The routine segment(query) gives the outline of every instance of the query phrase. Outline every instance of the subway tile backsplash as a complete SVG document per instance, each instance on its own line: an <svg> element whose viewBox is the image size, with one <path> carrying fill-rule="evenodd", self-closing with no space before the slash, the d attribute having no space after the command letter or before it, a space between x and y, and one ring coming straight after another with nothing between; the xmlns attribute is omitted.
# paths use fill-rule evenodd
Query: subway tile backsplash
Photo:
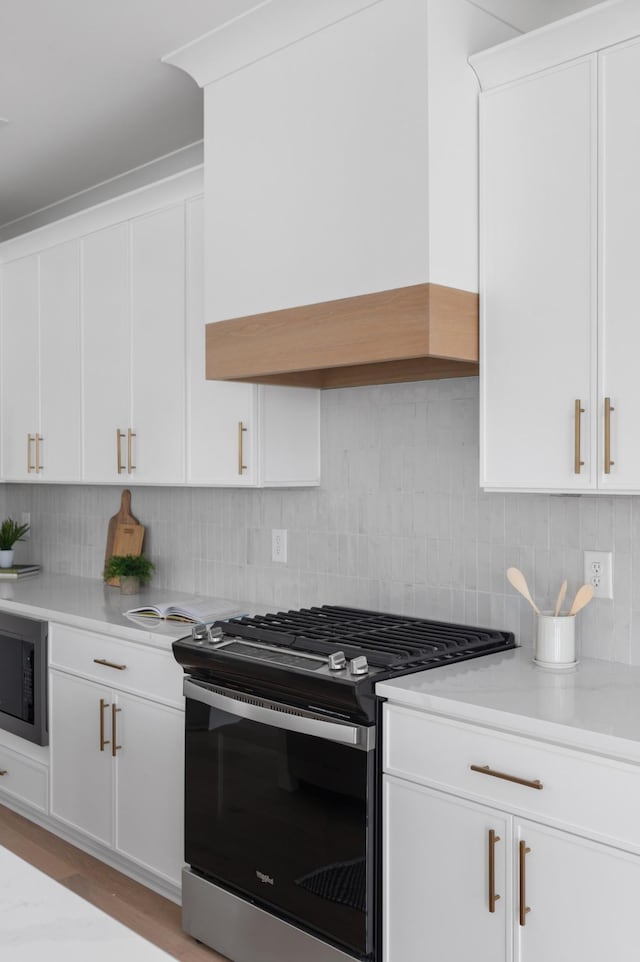
<svg viewBox="0 0 640 962"><path fill-rule="evenodd" d="M579 615L577 637L581 654L640 665L640 580L633 575L640 570L640 498L485 494L478 488L478 381L472 378L328 391L322 395L322 485L313 489L259 490L157 488L131 485L133 512L147 528L145 550L158 569L146 597L157 587L296 607L319 603L341 603L514 630L521 644L532 645L534 622L531 610L505 580L505 567L513 564L523 569L540 606L551 606L563 577L569 578L569 597L582 581L582 551L586 548L614 551L614 601L595 601ZM32 540L19 546L18 560L39 560L47 570L101 578L108 520L119 508L121 486L56 486L7 484L0 494L6 513L32 512ZM271 528L288 529L288 564L271 563Z"/></svg>

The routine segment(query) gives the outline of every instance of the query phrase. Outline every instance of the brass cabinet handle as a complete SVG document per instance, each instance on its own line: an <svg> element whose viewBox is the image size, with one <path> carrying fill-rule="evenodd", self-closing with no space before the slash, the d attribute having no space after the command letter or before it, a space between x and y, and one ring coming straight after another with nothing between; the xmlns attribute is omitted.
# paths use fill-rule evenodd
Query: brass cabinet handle
<svg viewBox="0 0 640 962"><path fill-rule="evenodd" d="M539 790L543 790L543 785L538 779L534 780L529 780L493 770L488 766L483 766L471 765L470 768L472 771L487 775Z"/></svg>
<svg viewBox="0 0 640 962"><path fill-rule="evenodd" d="M501 896L495 893L495 845L502 840L499 837L492 828L488 834L488 858L489 880L489 913L495 913L495 905Z"/></svg>
<svg viewBox="0 0 640 962"><path fill-rule="evenodd" d="M238 422L238 475L242 475L243 471L247 469L247 466L243 463L244 459L243 448L243 435L247 430L242 421Z"/></svg>
<svg viewBox="0 0 640 962"><path fill-rule="evenodd" d="M112 757L116 757L117 750L121 749L122 745L117 745L116 717L116 714L122 710L114 705L116 704L112 704Z"/></svg>
<svg viewBox="0 0 640 962"><path fill-rule="evenodd" d="M128 666L125 664L119 664L111 662L105 659L93 659L94 663L119 670L125 670Z"/></svg>
<svg viewBox="0 0 640 962"><path fill-rule="evenodd" d="M525 841L519 841L519 922L520 926L525 926L526 922L526 915L532 910L526 904L526 855L530 853L531 849L527 847Z"/></svg>
<svg viewBox="0 0 640 962"><path fill-rule="evenodd" d="M611 474L611 467L616 464L611 458L611 414L615 409L611 404L611 397L605 397L604 402L604 474Z"/></svg>
<svg viewBox="0 0 640 962"><path fill-rule="evenodd" d="M584 466L584 461L581 460L581 414L586 411L581 405L581 401L578 399L575 400L574 427L574 474L581 474L581 467Z"/></svg>
<svg viewBox="0 0 640 962"><path fill-rule="evenodd" d="M125 471L125 467L122 461L121 442L125 435L119 428L116 428L117 461L117 470L119 474Z"/></svg>
<svg viewBox="0 0 640 962"><path fill-rule="evenodd" d="M104 737L105 733L104 722L104 710L109 707L109 704L101 697L100 702L99 729L100 743L100 751L104 751L105 745L109 744L109 740Z"/></svg>
<svg viewBox="0 0 640 962"><path fill-rule="evenodd" d="M35 439L35 456L36 460L35 469L36 473L40 473L43 469L43 466L40 461L40 443L44 441L44 438L37 433L36 432Z"/></svg>
<svg viewBox="0 0 640 962"><path fill-rule="evenodd" d="M35 440L35 436L28 434L27 447L27 472L30 473L36 470L34 466L31 461L31 445Z"/></svg>
<svg viewBox="0 0 640 962"><path fill-rule="evenodd" d="M136 469L136 465L132 462L132 439L137 436L135 432L134 433L130 427L127 432L128 444L128 471L131 472Z"/></svg>

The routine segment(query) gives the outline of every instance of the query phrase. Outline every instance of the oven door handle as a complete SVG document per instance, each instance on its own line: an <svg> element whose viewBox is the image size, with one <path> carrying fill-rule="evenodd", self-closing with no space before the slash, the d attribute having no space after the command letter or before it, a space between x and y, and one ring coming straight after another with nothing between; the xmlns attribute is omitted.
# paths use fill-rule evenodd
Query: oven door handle
<svg viewBox="0 0 640 962"><path fill-rule="evenodd" d="M371 751L375 746L375 728L350 724L329 720L283 705L277 709L268 707L269 703L261 704L259 698L248 696L251 700L244 700L242 693L230 692L226 695L219 691L214 691L185 677L183 687L185 697L242 718L286 730L314 736L360 750Z"/></svg>

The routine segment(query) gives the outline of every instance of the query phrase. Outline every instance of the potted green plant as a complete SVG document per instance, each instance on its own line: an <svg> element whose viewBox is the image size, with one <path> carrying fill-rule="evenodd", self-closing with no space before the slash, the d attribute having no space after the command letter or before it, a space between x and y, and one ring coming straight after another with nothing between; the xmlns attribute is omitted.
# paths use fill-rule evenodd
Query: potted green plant
<svg viewBox="0 0 640 962"><path fill-rule="evenodd" d="M121 556L113 555L106 564L104 571L104 581L115 578L119 578L121 594L136 594L140 589L141 584L145 583L151 579L154 568L153 563L143 555L136 556L130 555Z"/></svg>
<svg viewBox="0 0 640 962"><path fill-rule="evenodd" d="M21 524L8 517L0 525L0 568L9 568L13 566L14 544L18 541L22 541L30 528L30 524Z"/></svg>

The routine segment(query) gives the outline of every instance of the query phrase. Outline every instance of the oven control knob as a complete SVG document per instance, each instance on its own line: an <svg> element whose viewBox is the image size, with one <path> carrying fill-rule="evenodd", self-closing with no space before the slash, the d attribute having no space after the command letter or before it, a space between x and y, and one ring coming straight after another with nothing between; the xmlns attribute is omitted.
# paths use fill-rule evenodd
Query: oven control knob
<svg viewBox="0 0 640 962"><path fill-rule="evenodd" d="M362 675L367 674L369 669L366 656L362 655L352 659L350 662L350 671L352 675Z"/></svg>
<svg viewBox="0 0 640 962"><path fill-rule="evenodd" d="M192 626L192 640L200 643L204 642L207 638L208 632L207 625L203 623L199 623Z"/></svg>
<svg viewBox="0 0 640 962"><path fill-rule="evenodd" d="M328 666L330 670L335 671L341 670L345 668L347 663L344 652L339 651L333 653L328 656Z"/></svg>

